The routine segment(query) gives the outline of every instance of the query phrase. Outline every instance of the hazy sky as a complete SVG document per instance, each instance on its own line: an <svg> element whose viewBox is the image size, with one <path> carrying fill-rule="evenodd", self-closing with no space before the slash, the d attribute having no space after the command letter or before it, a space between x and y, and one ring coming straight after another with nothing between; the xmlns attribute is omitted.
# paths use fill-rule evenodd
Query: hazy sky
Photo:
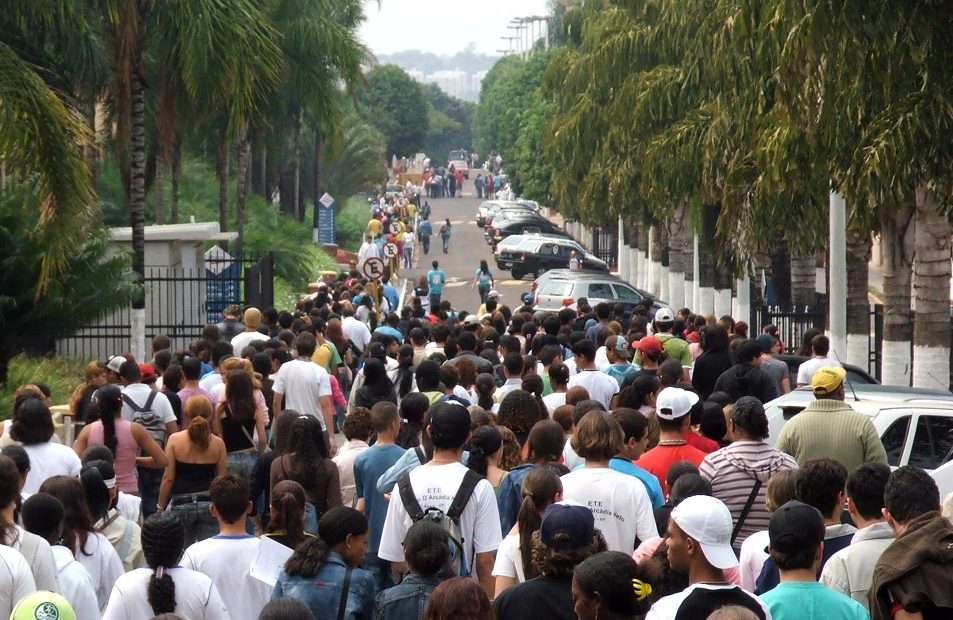
<svg viewBox="0 0 953 620"><path fill-rule="evenodd" d="M412 49L450 55L463 50L472 42L477 52L495 54L497 50L506 48L506 42L499 37L513 35L514 31L506 29L512 18L546 14L547 0L480 0L472 3L453 0L381 0L380 6L374 1L364 1L367 20L359 33L375 54L385 54Z"/></svg>

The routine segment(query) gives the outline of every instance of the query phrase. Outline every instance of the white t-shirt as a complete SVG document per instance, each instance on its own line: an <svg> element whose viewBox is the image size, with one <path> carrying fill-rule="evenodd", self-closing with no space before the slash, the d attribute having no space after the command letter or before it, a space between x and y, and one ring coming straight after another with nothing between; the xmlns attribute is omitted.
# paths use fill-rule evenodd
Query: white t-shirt
<svg viewBox="0 0 953 620"><path fill-rule="evenodd" d="M144 406L153 390L147 384L137 383L125 386L122 391L129 398L140 407ZM160 413L164 424L177 422L173 409L166 395L157 391L152 406L153 411ZM122 419L132 421L134 411L124 400L121 415Z"/></svg>
<svg viewBox="0 0 953 620"><path fill-rule="evenodd" d="M525 575L519 543L520 543L519 533L513 533L506 536L502 541L498 549L492 573L494 577L499 576L515 578L519 584L525 581Z"/></svg>
<svg viewBox="0 0 953 620"><path fill-rule="evenodd" d="M600 346L596 351L594 361L597 369L603 372L612 365L607 358L606 350L606 346Z"/></svg>
<svg viewBox="0 0 953 620"><path fill-rule="evenodd" d="M33 575L28 564L21 554L16 550L0 544L0 618L8 618L15 604L27 595L36 591Z"/></svg>
<svg viewBox="0 0 953 620"><path fill-rule="evenodd" d="M549 417L551 417L556 408L566 404L566 392L554 392L543 397L543 401L547 408L549 413Z"/></svg>
<svg viewBox="0 0 953 620"><path fill-rule="evenodd" d="M472 574L476 576L473 558L475 553L496 552L502 540L498 508L495 493L489 482L484 479L477 484L469 501L461 514L461 532L467 565L472 568ZM410 483L423 510L432 507L447 512L467 470L461 462L442 465L426 465L417 467L410 471ZM408 530L413 523L401 501L398 486L394 484L383 529L378 555L382 559L394 562L404 562L403 541Z"/></svg>
<svg viewBox="0 0 953 620"><path fill-rule="evenodd" d="M35 494L45 480L53 476L62 475L78 477L81 470L81 461L72 449L64 445L51 442L42 443L22 446L29 456L30 460L30 467L22 491L26 494Z"/></svg>
<svg viewBox="0 0 953 620"><path fill-rule="evenodd" d="M363 352L371 338L371 334L367 326L355 317L351 316L342 318L342 329L346 337L351 340L360 352Z"/></svg>
<svg viewBox="0 0 953 620"><path fill-rule="evenodd" d="M95 590L88 572L83 565L76 561L69 549L60 545L52 546L52 553L58 575L59 590L57 590L72 606L77 618L99 618L100 612Z"/></svg>
<svg viewBox="0 0 953 620"><path fill-rule="evenodd" d="M812 357L801 364L798 368L796 383L798 385L810 385L812 377L816 371L823 367L828 366L842 367L841 363L835 359L828 357L820 358Z"/></svg>
<svg viewBox="0 0 953 620"><path fill-rule="evenodd" d="M229 614L216 587L208 576L192 570L180 567L167 569L166 574L171 576L175 585L175 614L189 620L229 620ZM147 568L141 568L122 575L115 583L106 608L101 620L140 620L151 618L155 615L147 597L147 589L154 570Z"/></svg>
<svg viewBox="0 0 953 620"><path fill-rule="evenodd" d="M253 343L251 342L268 340L268 336L256 331L252 332L246 331L238 334L232 338L231 343L235 355L240 355L243 348Z"/></svg>
<svg viewBox="0 0 953 620"><path fill-rule="evenodd" d="M595 369L580 371L569 380L568 387L571 388L577 386L585 387L589 393L590 399L598 401L608 410L609 410L612 397L619 392L619 384L615 379L606 374Z"/></svg>
<svg viewBox="0 0 953 620"><path fill-rule="evenodd" d="M213 371L203 376L199 382L199 387L209 393L213 391L216 386L223 384L223 380L220 372L213 370Z"/></svg>
<svg viewBox="0 0 953 620"><path fill-rule="evenodd" d="M276 375L273 387L273 392L283 394L285 408L294 410L300 413L317 417L321 424L322 430L326 430L324 418L319 399L324 396L331 397L330 379L324 368L308 359L295 359L283 364Z"/></svg>
<svg viewBox="0 0 953 620"><path fill-rule="evenodd" d="M762 608L765 619L771 620L771 614L766 605L756 596L732 584L716 584L699 583L690 585L682 591L662 598L655 602L646 616L646 620L667 620L675 618L682 603L696 590L714 591L735 589L746 594L758 605Z"/></svg>
<svg viewBox="0 0 953 620"><path fill-rule="evenodd" d="M114 584L124 573L123 564L116 551L106 537L98 532L89 534L85 545L78 549L74 556L76 560L85 567L89 574L95 590L100 609L104 608L110 596L110 591Z"/></svg>
<svg viewBox="0 0 953 620"><path fill-rule="evenodd" d="M585 465L585 460L576 453L571 444L571 436L566 436L563 452L563 464L572 471L581 464Z"/></svg>
<svg viewBox="0 0 953 620"><path fill-rule="evenodd" d="M769 543L769 536L767 530L756 532L748 536L742 544L740 552L739 570L741 586L747 590L753 592L756 586L756 581L769 554L764 551Z"/></svg>
<svg viewBox="0 0 953 620"><path fill-rule="evenodd" d="M252 536L232 536L219 535L196 543L187 548L180 562L181 567L201 572L211 578L222 598L232 620L256 620L263 606L270 600L271 588L263 582L251 576L250 569L259 548L259 539Z"/></svg>
<svg viewBox="0 0 953 620"><path fill-rule="evenodd" d="M635 548L636 536L642 541L657 537L658 533L651 504L643 483L636 478L608 468L583 468L571 472L562 477L564 499L574 501L589 508L593 512L596 527L600 530L607 543L608 550L618 551L631 555Z"/></svg>
<svg viewBox="0 0 953 620"><path fill-rule="evenodd" d="M26 530L19 525L13 524L16 535L15 539L7 541L8 545L20 552L31 569L37 589L58 592L57 570L51 547L46 540Z"/></svg>
<svg viewBox="0 0 953 620"><path fill-rule="evenodd" d="M119 490L116 507L119 513L126 519L137 523L141 523L141 498L137 496L124 493Z"/></svg>

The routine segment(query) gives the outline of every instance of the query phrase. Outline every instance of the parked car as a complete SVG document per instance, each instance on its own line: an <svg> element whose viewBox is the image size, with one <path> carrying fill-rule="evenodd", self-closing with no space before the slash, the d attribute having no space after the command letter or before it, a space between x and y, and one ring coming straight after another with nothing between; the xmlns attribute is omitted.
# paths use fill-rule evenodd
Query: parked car
<svg viewBox="0 0 953 620"><path fill-rule="evenodd" d="M600 271L584 270L559 270L547 271L544 282L533 289L536 299L536 309L545 311L556 312L566 307L575 309L578 298L585 297L592 306L602 302L623 304L625 316L629 316L635 306L645 298L651 301L650 315L654 316L656 310L668 306L666 302L658 300L647 294L638 290L614 275Z"/></svg>
<svg viewBox="0 0 953 620"><path fill-rule="evenodd" d="M488 243L494 248L499 241L513 234L538 233L544 233L567 238L571 238L569 234L561 229L546 218L526 210L518 209L514 210L503 210L494 217L489 226L485 228L485 235Z"/></svg>
<svg viewBox="0 0 953 620"><path fill-rule="evenodd" d="M885 447L889 464L894 467L910 464L932 471L951 461L953 454L953 392L906 387L862 384L846 388L845 400L854 410L870 417ZM769 425L768 443L774 445L784 424L802 411L814 398L811 388L804 386L765 404Z"/></svg>
<svg viewBox="0 0 953 620"><path fill-rule="evenodd" d="M842 364L848 375L847 379L854 385L863 384L879 384L880 382L866 371L860 367L850 364ZM773 357L785 362L788 365L792 379L791 384L795 388L796 379L799 366L810 358L804 356L800 356L784 354L780 354Z"/></svg>
<svg viewBox="0 0 953 620"><path fill-rule="evenodd" d="M550 270L568 267L571 253L575 252L583 267L587 269L608 273L609 269L606 263L587 251L574 240L545 235L520 235L520 243L514 247L508 244L496 253L497 267L501 270L510 270L513 279L522 279L527 273L538 277Z"/></svg>
<svg viewBox="0 0 953 620"><path fill-rule="evenodd" d="M530 204L515 201L489 200L481 203L477 210L476 217L477 226L484 228L490 223L495 216L505 209L514 209L539 213L539 208L537 203ZM533 204L537 204L534 208Z"/></svg>

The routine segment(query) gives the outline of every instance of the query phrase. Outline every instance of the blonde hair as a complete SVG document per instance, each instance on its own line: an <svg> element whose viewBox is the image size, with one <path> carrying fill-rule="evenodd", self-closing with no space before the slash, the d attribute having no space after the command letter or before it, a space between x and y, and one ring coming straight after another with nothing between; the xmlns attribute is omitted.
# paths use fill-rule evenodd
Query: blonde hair
<svg viewBox="0 0 953 620"><path fill-rule="evenodd" d="M244 371L250 378L253 385L253 389L261 390L261 382L256 375L254 371L250 360L236 357L229 357L222 361L220 365L221 373L226 376L229 371L238 369Z"/></svg>

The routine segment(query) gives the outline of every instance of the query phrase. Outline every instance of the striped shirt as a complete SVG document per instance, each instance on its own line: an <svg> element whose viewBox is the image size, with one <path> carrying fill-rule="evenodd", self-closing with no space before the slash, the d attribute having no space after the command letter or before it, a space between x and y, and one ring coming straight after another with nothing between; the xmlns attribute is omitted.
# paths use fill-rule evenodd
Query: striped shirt
<svg viewBox="0 0 953 620"><path fill-rule="evenodd" d="M757 480L763 482L733 545L737 549L751 533L767 529L771 514L766 508L765 501L768 479L777 471L797 468L797 462L790 456L773 448L764 441L738 441L707 455L699 467L699 473L712 483L713 496L724 502L731 512L733 521L736 525Z"/></svg>

